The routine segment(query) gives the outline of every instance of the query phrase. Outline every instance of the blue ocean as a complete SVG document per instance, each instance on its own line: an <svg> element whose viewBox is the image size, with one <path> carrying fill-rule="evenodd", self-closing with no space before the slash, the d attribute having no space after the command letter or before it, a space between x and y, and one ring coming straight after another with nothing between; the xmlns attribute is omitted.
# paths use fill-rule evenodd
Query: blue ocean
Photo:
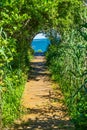
<svg viewBox="0 0 87 130"><path fill-rule="evenodd" d="M48 47L50 43L50 40L46 38L42 39L33 39L33 40L31 44L31 45L35 52L46 52Z"/></svg>

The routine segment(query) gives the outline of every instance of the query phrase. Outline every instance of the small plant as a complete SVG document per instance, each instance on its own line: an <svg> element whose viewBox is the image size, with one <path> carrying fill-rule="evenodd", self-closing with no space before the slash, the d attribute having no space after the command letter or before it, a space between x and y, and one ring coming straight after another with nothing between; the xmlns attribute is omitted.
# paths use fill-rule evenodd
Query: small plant
<svg viewBox="0 0 87 130"><path fill-rule="evenodd" d="M39 48L38 52L42 52L41 48L40 50Z"/></svg>

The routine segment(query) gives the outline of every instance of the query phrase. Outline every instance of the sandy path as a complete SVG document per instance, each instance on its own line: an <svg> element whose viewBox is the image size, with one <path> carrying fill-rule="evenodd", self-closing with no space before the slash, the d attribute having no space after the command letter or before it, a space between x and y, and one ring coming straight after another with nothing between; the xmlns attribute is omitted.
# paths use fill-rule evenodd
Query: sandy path
<svg viewBox="0 0 87 130"><path fill-rule="evenodd" d="M49 73L46 69L45 63L45 59L44 56L35 56L31 63L32 69L29 80L26 84L22 100L24 108L26 109L26 112L20 120L16 121L14 128L14 130L74 130L74 128L70 121L69 117L67 115L67 111L66 107L62 104L63 97L59 88L57 90L53 91L52 87L55 87L55 84L50 81L49 78Z"/></svg>

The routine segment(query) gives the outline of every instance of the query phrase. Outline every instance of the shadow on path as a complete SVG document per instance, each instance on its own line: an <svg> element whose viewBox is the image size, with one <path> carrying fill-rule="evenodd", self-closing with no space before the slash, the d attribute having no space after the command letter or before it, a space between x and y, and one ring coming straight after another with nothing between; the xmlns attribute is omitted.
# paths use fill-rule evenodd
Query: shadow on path
<svg viewBox="0 0 87 130"><path fill-rule="evenodd" d="M17 122L14 126L14 129L17 130L75 130L75 128L68 116L67 112L67 108L61 103L61 101L60 97L62 96L60 92L56 93L52 93L50 97L50 102L47 104L40 106L37 105L36 107L32 108L27 108L27 114L31 115L30 116L30 118L28 115L27 121L25 118L24 122L22 119L21 123L18 124ZM46 97L49 98L49 95ZM55 99L56 97L57 101ZM58 103L59 101L59 105Z"/></svg>
<svg viewBox="0 0 87 130"><path fill-rule="evenodd" d="M43 52L35 52L34 56L45 56L45 53Z"/></svg>
<svg viewBox="0 0 87 130"><path fill-rule="evenodd" d="M69 121L55 119L53 118L42 119L44 120L37 118L34 120L29 119L27 122L23 122L19 125L17 125L15 126L15 130L74 130L74 128L70 123L69 125Z"/></svg>
<svg viewBox="0 0 87 130"><path fill-rule="evenodd" d="M23 96L23 105L26 110L25 114L20 119L15 122L14 127L14 128L10 130L75 130L74 126L71 122L69 117L67 113L67 109L64 105L62 101L63 101L63 96L58 85L56 87L58 88L54 91L53 92L52 86L55 85L52 81L50 81L49 77L50 75L48 71L47 72L46 61L43 53L36 53L34 58L31 63L31 73L30 73L28 82L26 84Z"/></svg>
<svg viewBox="0 0 87 130"><path fill-rule="evenodd" d="M29 76L28 80L34 79L32 80L37 80L37 77L41 77L41 79L44 75L45 77L50 76L50 73L48 73L46 63L46 61L44 57L45 57L45 54L42 52L37 52L34 54L35 60L31 61L31 73L30 71L28 78Z"/></svg>
<svg viewBox="0 0 87 130"><path fill-rule="evenodd" d="M67 109L64 107L63 106L58 108L58 106L55 106L51 104L50 104L40 107L29 109L27 109L27 114L31 114L32 118L31 117L27 119L29 120L25 121L27 122L23 121L22 120L21 124L17 124L14 126L15 130L75 130L74 126L68 118L66 120L66 113ZM33 116L34 114L34 118ZM35 116L36 115L38 116Z"/></svg>

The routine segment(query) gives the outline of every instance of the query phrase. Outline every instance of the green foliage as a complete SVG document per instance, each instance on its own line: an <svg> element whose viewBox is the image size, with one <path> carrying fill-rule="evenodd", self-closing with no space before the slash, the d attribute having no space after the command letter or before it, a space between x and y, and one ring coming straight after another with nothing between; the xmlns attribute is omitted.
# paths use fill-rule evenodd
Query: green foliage
<svg viewBox="0 0 87 130"><path fill-rule="evenodd" d="M79 24L80 26L82 22L83 24L83 18L86 13L85 13L86 11L85 6L84 8L82 0L65 0L67 1L63 0L59 0L59 1L54 0L50 5L50 9L49 12L50 16L50 20L52 21L51 25L60 32L62 32L63 34L63 32L72 28L79 27Z"/></svg>
<svg viewBox="0 0 87 130"><path fill-rule="evenodd" d="M57 44L55 44L53 43L49 48L47 54L46 52L47 63L49 67L52 74L52 78L59 83L62 91L65 97L65 102L68 108L69 112L70 115L75 122L76 126L77 124L79 128L86 127L87 127L87 112L86 114L87 108L87 87L86 89L87 81L87 45L87 41L84 40L80 35L80 33L74 30L70 31L72 32L64 33L62 42Z"/></svg>
<svg viewBox="0 0 87 130"><path fill-rule="evenodd" d="M3 125L6 126L7 124L11 124L14 120L15 119L19 116L22 109L20 106L21 104L20 100L21 102L21 96L23 92L24 86L25 81L23 77L23 72L22 74L21 70L18 70L18 69L14 71L9 72L11 73L8 72L5 77L3 82L4 84L2 86L2 117Z"/></svg>
<svg viewBox="0 0 87 130"><path fill-rule="evenodd" d="M63 38L64 36L63 44L58 46L55 43L55 46L51 45L47 54L47 56L48 64L53 65L50 68L52 72L55 79L55 80L59 80L61 84L65 84L65 86L71 86L71 89L74 93L75 88L82 84L83 77L80 82L81 74L85 75L85 67L83 67L85 58L80 59L82 58L80 57L84 57L86 52L85 48L86 44L82 39L78 39L79 36L76 32L73 35L64 33L71 28L76 28L83 24L86 20L87 12L87 8L83 7L82 0L59 0L61 1L55 0L20 0L3 0L1 1L0 2L0 75L1 75L0 79L1 87L0 85L0 90L2 94L0 96L2 95L2 114L3 124L5 125L9 124L18 116L20 104L20 101L23 89L23 85L27 76L26 76L30 68L30 61L31 55L33 52L30 46L30 43L36 33L42 30L49 31L47 30L54 29L61 32L59 33L64 34ZM85 38L86 36L83 27L80 30L81 35ZM66 100L69 96L69 94L65 93L66 97ZM67 87L66 87L61 88L67 90ZM67 91L71 92L69 89ZM75 37L76 34L78 37ZM74 79L76 79L75 81L74 83ZM49 58L51 57L52 59Z"/></svg>

